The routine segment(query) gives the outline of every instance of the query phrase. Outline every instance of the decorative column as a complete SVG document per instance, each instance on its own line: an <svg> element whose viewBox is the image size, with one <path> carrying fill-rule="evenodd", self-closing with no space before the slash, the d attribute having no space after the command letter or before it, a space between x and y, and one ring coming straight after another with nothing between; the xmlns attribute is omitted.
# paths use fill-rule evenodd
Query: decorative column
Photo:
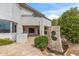
<svg viewBox="0 0 79 59"><path fill-rule="evenodd" d="M12 22L10 22L10 33L12 33Z"/></svg>
<svg viewBox="0 0 79 59"><path fill-rule="evenodd" d="M44 27L43 22L40 21L40 35L44 35Z"/></svg>
<svg viewBox="0 0 79 59"><path fill-rule="evenodd" d="M23 33L23 29L21 24L18 24L17 29L17 36L16 43L26 43L28 35L27 33Z"/></svg>
<svg viewBox="0 0 79 59"><path fill-rule="evenodd" d="M17 27L17 32L18 34L22 34L23 32L22 25L18 24Z"/></svg>

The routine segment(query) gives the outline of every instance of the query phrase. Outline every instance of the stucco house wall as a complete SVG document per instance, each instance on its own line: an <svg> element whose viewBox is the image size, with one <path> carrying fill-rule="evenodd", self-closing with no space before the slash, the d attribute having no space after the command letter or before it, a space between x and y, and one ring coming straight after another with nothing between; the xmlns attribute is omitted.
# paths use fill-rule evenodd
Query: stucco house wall
<svg viewBox="0 0 79 59"><path fill-rule="evenodd" d="M12 18L12 4L10 3L0 3L0 19L11 20Z"/></svg>
<svg viewBox="0 0 79 59"><path fill-rule="evenodd" d="M45 20L47 19L43 18L42 17L44 26L49 26L50 28L51 24L51 21L49 20Z"/></svg>
<svg viewBox="0 0 79 59"><path fill-rule="evenodd" d="M23 8L19 6L21 11L21 15L32 15L34 13L30 11Z"/></svg>
<svg viewBox="0 0 79 59"><path fill-rule="evenodd" d="M41 36L43 34L44 36L44 26L51 26L51 21L50 21L47 19L43 17L35 17L31 15L35 12L33 12L23 8L17 4L13 4L13 18L18 24L18 26L19 30L17 30L19 34L20 32L23 33L22 25L35 25L40 26L40 31L41 35L40 33ZM23 17L22 16L22 15L27 15ZM19 16L20 16L20 17L19 18Z"/></svg>
<svg viewBox="0 0 79 59"><path fill-rule="evenodd" d="M36 17L32 16L34 12L31 11L21 7L19 4L13 3L4 3L0 4L0 19L8 20L13 21L17 23L17 34L23 34L23 25L36 25L40 26L40 35L44 35L44 26L51 26L51 21L50 21L47 19L43 17ZM22 15L27 15L24 17L22 17ZM26 34L27 34L27 33L26 32Z"/></svg>

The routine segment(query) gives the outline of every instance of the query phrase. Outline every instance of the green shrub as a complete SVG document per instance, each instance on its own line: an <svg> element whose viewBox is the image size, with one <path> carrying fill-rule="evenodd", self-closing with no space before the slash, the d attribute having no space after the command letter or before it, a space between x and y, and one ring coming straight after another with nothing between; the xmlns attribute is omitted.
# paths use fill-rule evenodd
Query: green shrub
<svg viewBox="0 0 79 59"><path fill-rule="evenodd" d="M58 24L60 25L61 29L61 35L65 37L67 39L72 43L79 43L79 12L78 8L74 7L76 8L70 8L72 9L68 10L62 14L60 18L58 20Z"/></svg>
<svg viewBox="0 0 79 59"><path fill-rule="evenodd" d="M34 42L36 47L40 49L42 51L47 48L48 42L48 37L46 36L39 36L35 38Z"/></svg>
<svg viewBox="0 0 79 59"><path fill-rule="evenodd" d="M11 44L14 42L8 38L4 38L6 39L0 39L0 46L4 45Z"/></svg>

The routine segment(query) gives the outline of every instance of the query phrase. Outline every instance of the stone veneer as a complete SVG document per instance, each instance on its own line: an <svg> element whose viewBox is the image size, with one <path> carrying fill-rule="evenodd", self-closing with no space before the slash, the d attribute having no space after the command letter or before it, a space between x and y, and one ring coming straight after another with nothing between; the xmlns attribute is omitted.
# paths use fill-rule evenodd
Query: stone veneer
<svg viewBox="0 0 79 59"><path fill-rule="evenodd" d="M49 28L48 33L49 42L48 46L51 50L59 52L63 52L62 43L62 41L60 35L60 26L51 26L53 27ZM52 40L51 35L52 35L51 32L54 31L56 32L55 37L58 39L56 41Z"/></svg>

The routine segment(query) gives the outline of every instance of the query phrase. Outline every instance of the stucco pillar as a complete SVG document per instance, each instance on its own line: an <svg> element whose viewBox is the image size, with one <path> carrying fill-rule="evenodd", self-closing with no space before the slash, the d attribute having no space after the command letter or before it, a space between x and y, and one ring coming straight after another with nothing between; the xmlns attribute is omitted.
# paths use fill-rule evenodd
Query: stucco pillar
<svg viewBox="0 0 79 59"><path fill-rule="evenodd" d="M19 34L23 33L22 25L18 24L17 27L17 33Z"/></svg>
<svg viewBox="0 0 79 59"><path fill-rule="evenodd" d="M12 33L12 22L10 22L10 33Z"/></svg>
<svg viewBox="0 0 79 59"><path fill-rule="evenodd" d="M40 35L44 35L44 26L41 25L40 28Z"/></svg>
<svg viewBox="0 0 79 59"><path fill-rule="evenodd" d="M16 42L19 43L26 43L28 35L27 33L23 33L23 28L21 24L17 24L17 33Z"/></svg>
<svg viewBox="0 0 79 59"><path fill-rule="evenodd" d="M43 22L40 22L40 35L44 35L44 27Z"/></svg>

